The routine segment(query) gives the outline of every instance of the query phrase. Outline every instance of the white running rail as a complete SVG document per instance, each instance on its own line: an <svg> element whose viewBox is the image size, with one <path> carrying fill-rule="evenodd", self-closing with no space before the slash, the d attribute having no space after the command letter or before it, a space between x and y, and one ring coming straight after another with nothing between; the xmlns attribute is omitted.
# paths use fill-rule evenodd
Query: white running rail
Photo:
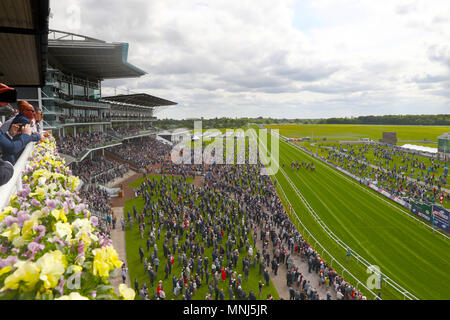
<svg viewBox="0 0 450 320"><path fill-rule="evenodd" d="M301 200L313 217L322 228L338 245L342 247L345 251L350 250L355 258L359 262L367 268L372 265L366 260L353 250L332 232L320 218L314 210L309 204L293 183L292 181L282 168L279 166L278 161L271 156L272 161L275 161L278 165L279 169ZM398 292L402 294L406 298L412 300L419 300L418 298L381 272L380 273L383 278L383 280ZM362 283L355 276L351 275L349 271L342 267L343 269L358 281L358 283ZM364 285L363 286L372 293L374 293ZM266 150L268 152L266 147L262 144ZM271 133L273 136L273 132L271 129ZM285 139L285 137L278 135ZM338 261L334 258L333 258L336 262ZM256 138L260 141L259 137ZM266 157L265 153L263 156ZM261 155L264 154L260 152Z"/></svg>
<svg viewBox="0 0 450 320"><path fill-rule="evenodd" d="M432 226L426 223L415 216L410 214L409 212L398 207L393 204L390 200L386 200L384 196L365 188L351 179L340 171L333 171L351 183L363 190L367 193L374 197L375 197L384 202L390 206L405 214L416 221L434 232L437 231L436 234L441 235L449 241L450 237L439 230L434 229ZM320 158L310 154L304 150L299 146L288 143L288 145L301 151L311 158L316 159L324 163L332 168L329 163ZM284 142L288 139L281 135L279 135Z"/></svg>

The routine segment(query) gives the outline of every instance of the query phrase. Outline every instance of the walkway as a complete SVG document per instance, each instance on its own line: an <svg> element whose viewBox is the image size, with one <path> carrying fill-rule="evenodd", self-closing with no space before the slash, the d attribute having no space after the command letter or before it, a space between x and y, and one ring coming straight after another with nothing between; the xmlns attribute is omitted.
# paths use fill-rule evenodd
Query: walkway
<svg viewBox="0 0 450 320"><path fill-rule="evenodd" d="M128 267L126 256L125 232L121 230L120 224L120 220L119 218L115 229L111 229L111 239L113 243L113 246L117 252L120 260ZM122 278L121 271L122 270L118 269L116 275L111 277L110 280L111 284L114 286L114 292L118 295L118 287L121 282L122 284ZM113 207L112 209L116 217L120 217L123 213L123 207ZM126 283L128 287L132 287L130 285L129 276L127 276Z"/></svg>

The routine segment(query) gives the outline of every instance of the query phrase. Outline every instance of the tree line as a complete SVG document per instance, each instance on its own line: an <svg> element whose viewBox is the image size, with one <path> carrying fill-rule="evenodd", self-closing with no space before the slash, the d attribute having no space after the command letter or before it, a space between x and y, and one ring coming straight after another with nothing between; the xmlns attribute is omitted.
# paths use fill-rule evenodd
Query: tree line
<svg viewBox="0 0 450 320"><path fill-rule="evenodd" d="M450 125L450 114L439 114L437 115L393 115L371 116L363 116L347 118L335 118L321 119L316 123L323 124L360 124L383 125L438 125L445 126Z"/></svg>
<svg viewBox="0 0 450 320"><path fill-rule="evenodd" d="M430 125L450 126L450 114L438 114L436 115L397 115L367 116L352 117L338 118L336 117L324 119L294 119L280 118L282 119L260 117L254 118L230 118L226 117L209 119L198 118L194 119L184 119L180 120L170 119L159 119L154 122L154 126L165 129L178 128L182 127L190 129L194 128L194 121L201 120L203 129L218 128L237 128L246 126L248 123L265 124L356 124L379 125Z"/></svg>

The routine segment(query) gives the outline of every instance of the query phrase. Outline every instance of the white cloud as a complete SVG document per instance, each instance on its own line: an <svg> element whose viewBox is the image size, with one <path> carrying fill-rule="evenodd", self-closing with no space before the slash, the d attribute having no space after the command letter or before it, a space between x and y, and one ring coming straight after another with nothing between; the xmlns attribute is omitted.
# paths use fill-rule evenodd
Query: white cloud
<svg viewBox="0 0 450 320"><path fill-rule="evenodd" d="M240 116L319 117L360 115L364 114L449 112L450 99L446 91L449 81L450 2L444 0L424 1L420 0L390 1L322 0L296 1L244 0L189 1L161 0L131 0L124 2L105 0L70 0L70 5L80 7L80 29L70 30L71 13L67 11L67 2L52 0L51 6L54 16L50 22L51 28L66 30L113 42L130 42L128 61L150 73L142 78L104 82L104 92L113 92L109 87L119 86L130 90L147 92L179 103L179 105L161 112L160 116L179 118L193 117Z"/></svg>

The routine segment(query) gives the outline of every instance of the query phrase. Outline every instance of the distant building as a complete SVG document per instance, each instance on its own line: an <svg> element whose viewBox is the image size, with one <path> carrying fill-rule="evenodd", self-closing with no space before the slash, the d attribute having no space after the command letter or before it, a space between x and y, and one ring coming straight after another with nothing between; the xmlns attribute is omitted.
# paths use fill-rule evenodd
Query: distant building
<svg viewBox="0 0 450 320"><path fill-rule="evenodd" d="M450 153L450 132L447 132L438 137L438 152L445 153Z"/></svg>
<svg viewBox="0 0 450 320"><path fill-rule="evenodd" d="M383 132L383 138L379 140L382 143L390 144L392 145L396 145L397 141L397 139L396 132Z"/></svg>
<svg viewBox="0 0 450 320"><path fill-rule="evenodd" d="M450 157L450 132L447 132L438 137L438 159L442 159L444 161L449 161Z"/></svg>

